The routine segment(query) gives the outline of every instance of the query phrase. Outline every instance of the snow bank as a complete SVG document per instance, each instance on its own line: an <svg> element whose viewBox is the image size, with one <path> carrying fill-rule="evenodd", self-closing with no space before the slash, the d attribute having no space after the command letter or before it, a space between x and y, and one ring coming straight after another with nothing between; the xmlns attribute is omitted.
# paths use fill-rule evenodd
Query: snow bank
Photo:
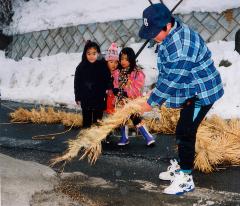
<svg viewBox="0 0 240 206"><path fill-rule="evenodd" d="M5 33L13 34L44 30L83 24L98 22L104 22L116 20L121 20L141 18L142 12L149 4L148 0L117 0L119 1L99 0L92 1L86 0L68 0L67 2L64 0L33 0L29 1L19 0L15 0L13 3L13 8L14 12L13 21L10 27L5 29ZM220 13L228 9L240 7L240 0L226 0L222 1L218 0L184 0L174 13L188 14L192 11L203 12L215 12ZM179 0L164 0L164 2L170 9L174 7ZM153 2L158 3L158 0L153 0Z"/></svg>
<svg viewBox="0 0 240 206"><path fill-rule="evenodd" d="M33 59L25 58L18 62L11 59L7 59L1 51L0 53L0 87L2 95L2 99L24 102L37 103L55 105L60 103L66 104L71 108L75 107L73 84L75 69L78 64L81 60L81 53L65 54L61 53L56 55ZM225 118L231 118L236 117L240 118L240 86L239 82L240 70L240 56L234 49L234 42L228 42L220 41L208 44L213 54L213 58L217 67L221 74L224 85L225 93L223 98L216 103L210 113L211 114L217 114ZM156 67L156 55L154 52L154 48L145 48L138 59L138 64L142 66L146 75L146 86L148 87L156 81L158 73ZM218 66L222 59L230 61L232 65L228 67ZM131 47L136 51L140 48L141 44L132 44Z"/></svg>

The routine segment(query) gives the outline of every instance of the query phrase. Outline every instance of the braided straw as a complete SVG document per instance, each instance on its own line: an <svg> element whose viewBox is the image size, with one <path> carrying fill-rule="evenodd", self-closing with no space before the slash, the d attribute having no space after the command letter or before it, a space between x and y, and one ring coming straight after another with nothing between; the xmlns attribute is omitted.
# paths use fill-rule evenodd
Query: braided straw
<svg viewBox="0 0 240 206"><path fill-rule="evenodd" d="M225 120L217 116L212 116L201 123L197 133L196 145L195 168L206 173L214 171L218 165L240 165L240 119L235 119ZM68 161L77 156L80 151L82 152L81 160L82 159L87 156L90 163L94 163L102 152L101 143L110 132L121 125L126 123L131 114L139 112L141 109L141 105L145 102L147 97L142 97L128 102L123 108L117 108L115 113L103 119L98 125L88 129L82 130L74 140L68 140L69 147L65 154L52 160L54 165L55 164L62 161ZM74 114L62 112L56 112L51 108L46 109L42 108L37 112L34 108L30 111L21 108L13 113L11 112L12 122L56 123L62 123L65 125L71 125L78 126L82 125L82 117L78 114ZM143 119L150 132L154 132L166 134L174 134L179 115L179 110L167 108L163 106L157 112L157 118L148 117Z"/></svg>
<svg viewBox="0 0 240 206"><path fill-rule="evenodd" d="M72 158L76 157L81 150L83 153L80 159L84 159L87 155L88 160L91 164L95 163L98 158L102 152L101 141L105 139L108 134L113 130L126 122L131 114L137 113L141 112L142 107L141 105L146 102L147 97L140 97L126 103L122 108L117 108L115 113L111 115L99 122L99 126L92 126L91 128L80 131L78 135L75 140L68 141L68 148L67 152L63 155L52 160L51 166L59 162L72 160Z"/></svg>

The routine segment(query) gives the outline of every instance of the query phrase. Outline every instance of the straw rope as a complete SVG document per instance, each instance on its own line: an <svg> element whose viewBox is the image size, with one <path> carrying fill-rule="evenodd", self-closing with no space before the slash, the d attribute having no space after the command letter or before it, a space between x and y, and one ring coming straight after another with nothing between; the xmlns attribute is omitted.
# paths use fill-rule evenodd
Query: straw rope
<svg viewBox="0 0 240 206"><path fill-rule="evenodd" d="M240 120L238 119L225 120L217 116L212 116L212 117L202 121L197 133L196 146L195 168L206 173L214 171L220 165L240 165ZM102 152L101 143L110 132L121 125L127 122L130 115L141 110L141 105L146 101L146 97L130 101L122 108L117 108L115 113L105 118L97 125L85 130L81 130L76 139L68 141L68 150L61 156L53 159L53 164L63 161L69 161L80 153L81 153L81 159L88 157L89 163L94 163ZM69 125L76 121L76 125L79 127L82 123L82 117L78 114L65 113L57 112L50 108L46 109L41 108L40 110L41 116L36 110L26 111L20 109L11 114L13 121L23 122L30 121L37 123L62 123L66 125ZM157 112L158 116L154 118L150 117L145 117L144 122L152 133L174 134L177 122L179 118L179 110L167 108L163 106ZM53 117L46 117L47 114Z"/></svg>
<svg viewBox="0 0 240 206"><path fill-rule="evenodd" d="M141 111L141 105L146 101L146 97L142 97L131 101L123 106L122 108L117 108L115 113L104 119L97 125L93 126L89 129L81 130L78 136L73 140L68 141L68 149L65 154L52 160L51 166L59 162L65 161L69 161L73 158L77 156L79 152L82 152L80 160L88 156L88 161L92 164L96 162L102 151L101 141L105 139L108 134L113 130L126 122L131 114L137 113Z"/></svg>
<svg viewBox="0 0 240 206"><path fill-rule="evenodd" d="M70 131L71 131L72 127L73 129L74 124L75 123L73 123L70 128L62 132L48 134L42 135L36 135L31 138L34 140L51 140L55 139L55 136L64 134Z"/></svg>

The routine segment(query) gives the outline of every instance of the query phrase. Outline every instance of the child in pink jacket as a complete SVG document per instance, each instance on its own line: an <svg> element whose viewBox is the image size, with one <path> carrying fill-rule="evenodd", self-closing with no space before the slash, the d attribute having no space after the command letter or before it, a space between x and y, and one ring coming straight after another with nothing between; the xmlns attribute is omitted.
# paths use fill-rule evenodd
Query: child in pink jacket
<svg viewBox="0 0 240 206"><path fill-rule="evenodd" d="M124 104L124 102L127 98L132 99L142 96L142 92L145 80L145 76L141 69L142 68L137 67L136 62L136 58L135 53L132 48L127 47L123 48L119 55L119 68L115 70L111 73L114 79L113 84L114 87L112 91L115 96L115 104L119 105ZM155 143L155 141L153 137L148 131L144 125L142 119L139 114L134 114L136 115L131 115L130 119L131 119L134 125L139 131L143 136L146 141L147 147ZM123 125L121 128L121 138L118 144L119 146L123 146L129 144L128 129L127 125Z"/></svg>

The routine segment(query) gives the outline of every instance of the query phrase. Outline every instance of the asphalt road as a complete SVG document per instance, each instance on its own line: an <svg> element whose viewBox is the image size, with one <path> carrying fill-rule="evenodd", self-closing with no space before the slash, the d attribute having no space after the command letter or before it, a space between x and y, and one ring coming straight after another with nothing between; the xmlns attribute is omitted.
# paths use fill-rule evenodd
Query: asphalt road
<svg viewBox="0 0 240 206"><path fill-rule="evenodd" d="M162 189L170 183L158 179L159 172L166 170L170 159L178 157L175 150L175 140L174 136L166 135L156 135L156 145L153 147L146 147L143 139L139 136L130 138L130 144L125 147L118 147L116 144L119 138L113 135L110 139L110 143L103 143L103 153L95 165L90 165L86 160L80 161L76 159L66 165L63 172L80 172L85 174L90 177L102 178L107 182L115 187L93 187L87 183L78 185L77 177L73 180L69 179L67 184L75 184L74 188L79 192L79 190L90 198L97 200L104 205L196 205L240 205L240 167L219 168L219 170L210 174L204 174L198 171L194 171L194 179L196 187L196 191L180 197L176 196L170 196L162 194ZM62 153L67 148L66 139L74 138L80 129L73 129L69 132L58 136L53 140L32 140L32 136L65 131L67 128L58 124L46 125L48 124L4 124L10 122L9 113L14 109L21 107L27 108L38 107L40 105L24 104L6 101L2 101L0 112L0 153L2 153L23 160L34 161L48 166L50 159ZM59 172L61 168L59 164L54 169ZM82 178L80 182L85 182Z"/></svg>

